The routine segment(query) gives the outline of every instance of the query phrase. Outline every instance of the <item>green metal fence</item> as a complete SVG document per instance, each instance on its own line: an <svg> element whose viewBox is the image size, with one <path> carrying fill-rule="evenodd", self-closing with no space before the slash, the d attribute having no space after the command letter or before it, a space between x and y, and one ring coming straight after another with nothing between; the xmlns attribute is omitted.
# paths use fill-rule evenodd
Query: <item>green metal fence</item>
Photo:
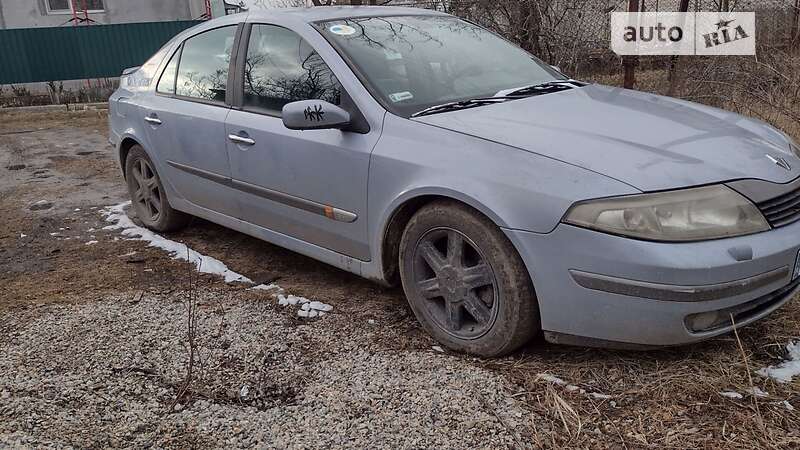
<svg viewBox="0 0 800 450"><path fill-rule="evenodd" d="M160 22L66 27L0 30L0 85L7 84L112 77L119 76L123 69L142 64L166 42L180 32L199 23L195 21Z"/></svg>

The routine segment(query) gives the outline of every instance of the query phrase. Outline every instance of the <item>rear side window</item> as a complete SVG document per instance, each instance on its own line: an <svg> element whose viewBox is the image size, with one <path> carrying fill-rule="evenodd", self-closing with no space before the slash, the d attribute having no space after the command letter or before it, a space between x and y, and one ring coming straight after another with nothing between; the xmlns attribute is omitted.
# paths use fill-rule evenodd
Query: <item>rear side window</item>
<svg viewBox="0 0 800 450"><path fill-rule="evenodd" d="M217 102L224 102L225 98L232 48L235 38L236 26L230 26L212 30L193 37L184 42L177 73L176 94L181 96Z"/></svg>
<svg viewBox="0 0 800 450"><path fill-rule="evenodd" d="M294 32L278 26L257 24L253 26L248 47L244 78L244 107L280 114L284 105L296 101L318 99L339 105L341 100L342 87L330 69L313 48Z"/></svg>
<svg viewBox="0 0 800 450"><path fill-rule="evenodd" d="M175 87L178 64L178 61L180 57L181 50L179 48L172 57L169 63L165 69L157 85L157 92L171 95L175 93Z"/></svg>

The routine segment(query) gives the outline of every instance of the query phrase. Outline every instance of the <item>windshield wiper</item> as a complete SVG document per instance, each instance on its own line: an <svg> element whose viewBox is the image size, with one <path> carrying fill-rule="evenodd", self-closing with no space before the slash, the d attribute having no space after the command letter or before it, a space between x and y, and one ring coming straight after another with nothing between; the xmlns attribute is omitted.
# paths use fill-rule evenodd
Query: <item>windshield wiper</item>
<svg viewBox="0 0 800 450"><path fill-rule="evenodd" d="M517 98L528 97L558 92L584 86L586 84L575 80L557 80L523 87L510 89L501 91L496 94L496 97L501 98L509 98L507 97Z"/></svg>
<svg viewBox="0 0 800 450"><path fill-rule="evenodd" d="M520 97L500 96L495 96L493 97L477 98L461 101L445 103L427 108L417 112L411 115L412 118L439 113L455 111L491 104L501 103L505 101L516 99Z"/></svg>
<svg viewBox="0 0 800 450"><path fill-rule="evenodd" d="M422 110L411 115L412 118L433 114L455 111L491 104L501 103L507 101L568 90L578 87L584 87L586 83L571 79L569 80L557 80L524 87L510 89L498 92L495 96L491 97L476 98L462 101L451 102L433 106Z"/></svg>

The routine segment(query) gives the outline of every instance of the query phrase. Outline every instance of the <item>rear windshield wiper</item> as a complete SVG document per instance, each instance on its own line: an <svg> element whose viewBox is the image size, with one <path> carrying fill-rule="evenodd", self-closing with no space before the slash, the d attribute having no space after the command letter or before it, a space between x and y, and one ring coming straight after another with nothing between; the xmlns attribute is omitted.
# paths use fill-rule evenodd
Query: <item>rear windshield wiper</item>
<svg viewBox="0 0 800 450"><path fill-rule="evenodd" d="M528 97L558 92L584 86L586 84L575 80L557 80L523 87L505 90L499 92L495 95L500 98L517 98Z"/></svg>
<svg viewBox="0 0 800 450"><path fill-rule="evenodd" d="M520 97L498 96L490 97L478 98L455 102L451 102L433 106L417 112L411 115L411 118L440 113L455 111L491 104L502 103L502 102L519 98Z"/></svg>

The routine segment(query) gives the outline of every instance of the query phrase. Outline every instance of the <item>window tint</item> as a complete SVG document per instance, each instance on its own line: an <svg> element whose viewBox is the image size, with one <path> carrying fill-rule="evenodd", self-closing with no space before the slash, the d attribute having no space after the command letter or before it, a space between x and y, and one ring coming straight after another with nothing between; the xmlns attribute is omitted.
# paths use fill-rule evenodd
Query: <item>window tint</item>
<svg viewBox="0 0 800 450"><path fill-rule="evenodd" d="M209 31L191 38L185 41L179 65L176 89L177 95L213 101L224 102L225 98L231 52L235 37L236 27L230 26Z"/></svg>
<svg viewBox="0 0 800 450"><path fill-rule="evenodd" d="M179 48L172 57L162 74L157 86L157 92L168 94L175 94L175 86L178 63L181 52Z"/></svg>
<svg viewBox="0 0 800 450"><path fill-rule="evenodd" d="M280 112L285 104L297 101L313 99L321 99L336 105L340 104L342 87L334 75L316 51L297 34L284 28L270 25L253 25L245 67L244 86L244 105L276 112Z"/></svg>

